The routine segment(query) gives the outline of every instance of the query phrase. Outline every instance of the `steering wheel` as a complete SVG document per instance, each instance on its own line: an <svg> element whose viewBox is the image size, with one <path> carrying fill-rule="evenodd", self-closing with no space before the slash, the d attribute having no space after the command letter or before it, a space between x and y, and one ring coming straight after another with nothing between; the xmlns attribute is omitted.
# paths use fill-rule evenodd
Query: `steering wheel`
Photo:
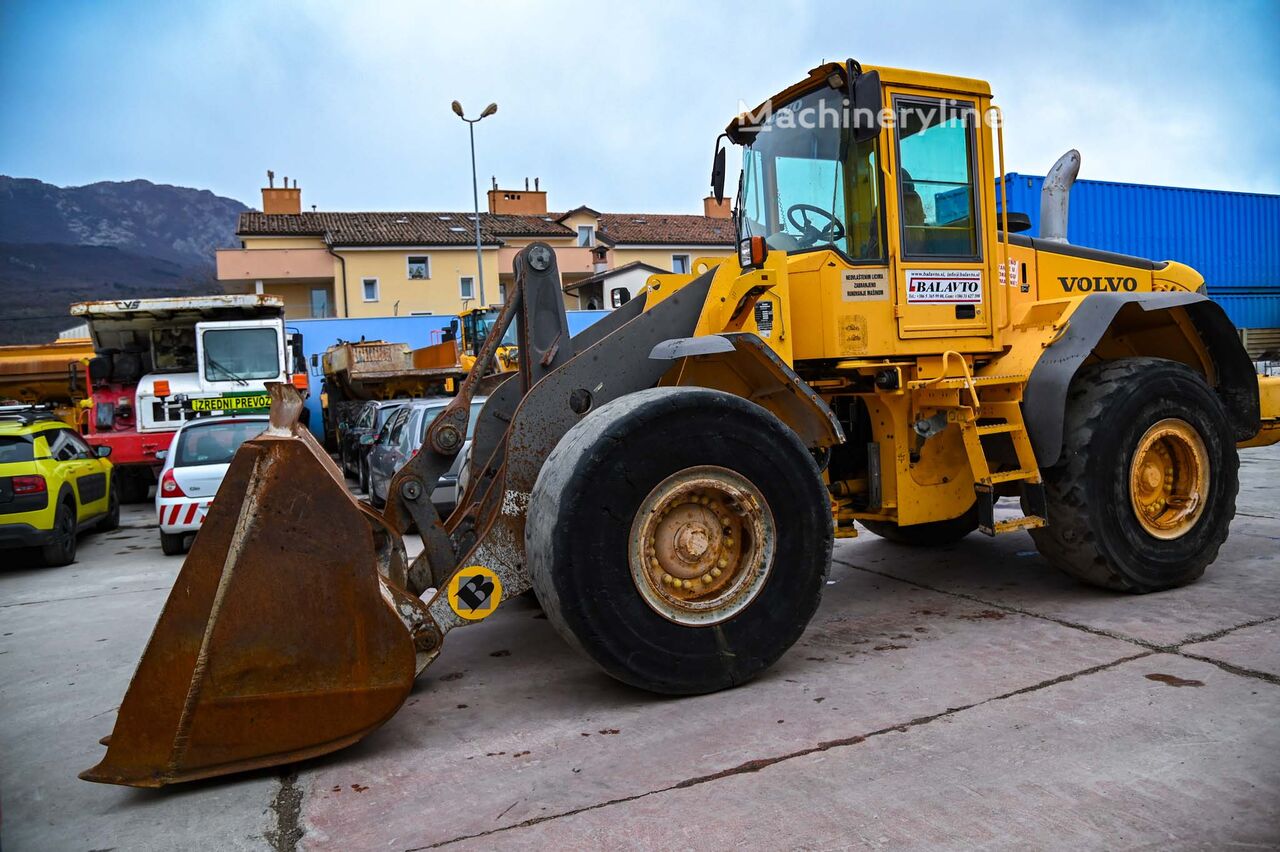
<svg viewBox="0 0 1280 852"><path fill-rule="evenodd" d="M799 234L798 241L802 247L809 247L821 243L833 243L842 240L846 235L845 227L832 213L814 205L803 203L790 205L786 213L786 219ZM826 223L819 228L810 222L810 214L816 215L820 222L824 219Z"/></svg>

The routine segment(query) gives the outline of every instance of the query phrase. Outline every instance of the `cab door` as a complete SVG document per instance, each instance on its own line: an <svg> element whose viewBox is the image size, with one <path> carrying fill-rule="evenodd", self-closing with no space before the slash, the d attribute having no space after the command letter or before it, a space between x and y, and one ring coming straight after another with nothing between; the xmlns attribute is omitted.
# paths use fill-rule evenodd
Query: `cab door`
<svg viewBox="0 0 1280 852"><path fill-rule="evenodd" d="M980 115L977 101L908 94L893 94L898 258L895 275L899 338L956 337L989 334L992 326L990 305L994 289L983 260L980 181L985 180L980 159Z"/></svg>

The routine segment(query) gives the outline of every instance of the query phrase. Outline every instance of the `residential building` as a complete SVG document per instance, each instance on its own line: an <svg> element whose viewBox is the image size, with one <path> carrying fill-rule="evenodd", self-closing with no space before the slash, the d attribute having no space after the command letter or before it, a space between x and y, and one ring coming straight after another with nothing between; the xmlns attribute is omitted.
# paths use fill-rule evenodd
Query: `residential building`
<svg viewBox="0 0 1280 852"><path fill-rule="evenodd" d="M488 193L488 211L480 214L480 266L477 261L473 212L304 212L297 184L275 187L273 182L262 190L262 211L241 213L237 230L240 248L217 251L218 278L228 293L266 292L283 298L289 318L444 314L503 301L513 280L512 263L517 252L534 241L544 241L555 250L568 308L610 307L600 274L626 270L621 283L633 296L654 271L692 271L698 257L722 258L734 254L733 228L727 204L705 198L703 215L602 213L583 205L563 213L547 212L546 193L535 180L533 189L507 190L494 185ZM480 268L485 292L480 293Z"/></svg>

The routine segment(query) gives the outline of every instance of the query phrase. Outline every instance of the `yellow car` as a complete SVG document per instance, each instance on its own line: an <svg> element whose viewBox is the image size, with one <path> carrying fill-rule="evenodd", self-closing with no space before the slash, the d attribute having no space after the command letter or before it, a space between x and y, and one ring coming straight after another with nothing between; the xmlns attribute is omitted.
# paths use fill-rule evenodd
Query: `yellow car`
<svg viewBox="0 0 1280 852"><path fill-rule="evenodd" d="M0 548L40 547L44 565L53 566L67 565L75 560L77 534L89 527L109 531L119 526L119 501L107 447L91 448L72 427L58 419L52 411L33 406L0 406Z"/></svg>

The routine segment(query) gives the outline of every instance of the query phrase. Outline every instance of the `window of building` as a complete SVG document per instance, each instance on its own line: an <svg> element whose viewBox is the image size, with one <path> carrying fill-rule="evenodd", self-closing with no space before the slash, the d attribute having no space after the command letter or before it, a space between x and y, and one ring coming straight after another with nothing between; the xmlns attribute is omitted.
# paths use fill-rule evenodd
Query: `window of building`
<svg viewBox="0 0 1280 852"><path fill-rule="evenodd" d="M475 298L474 278L470 276L463 276L459 278L459 286L460 298L464 300L470 300Z"/></svg>
<svg viewBox="0 0 1280 852"><path fill-rule="evenodd" d="M362 278L363 300L366 302L375 302L379 300L379 280L376 278Z"/></svg>
<svg viewBox="0 0 1280 852"><path fill-rule="evenodd" d="M429 256L407 256L407 277L411 280L425 280L430 278L430 260Z"/></svg>
<svg viewBox="0 0 1280 852"><path fill-rule="evenodd" d="M686 254L672 254L672 272L675 273L685 274L689 272L690 264L690 255Z"/></svg>
<svg viewBox="0 0 1280 852"><path fill-rule="evenodd" d="M580 247L593 247L595 244L595 226L591 225L581 225L577 227L578 237L577 245Z"/></svg>
<svg viewBox="0 0 1280 852"><path fill-rule="evenodd" d="M977 258L979 254L973 149L973 124L975 112L972 104L903 98L895 101L898 131L900 199L904 255L910 257Z"/></svg>

